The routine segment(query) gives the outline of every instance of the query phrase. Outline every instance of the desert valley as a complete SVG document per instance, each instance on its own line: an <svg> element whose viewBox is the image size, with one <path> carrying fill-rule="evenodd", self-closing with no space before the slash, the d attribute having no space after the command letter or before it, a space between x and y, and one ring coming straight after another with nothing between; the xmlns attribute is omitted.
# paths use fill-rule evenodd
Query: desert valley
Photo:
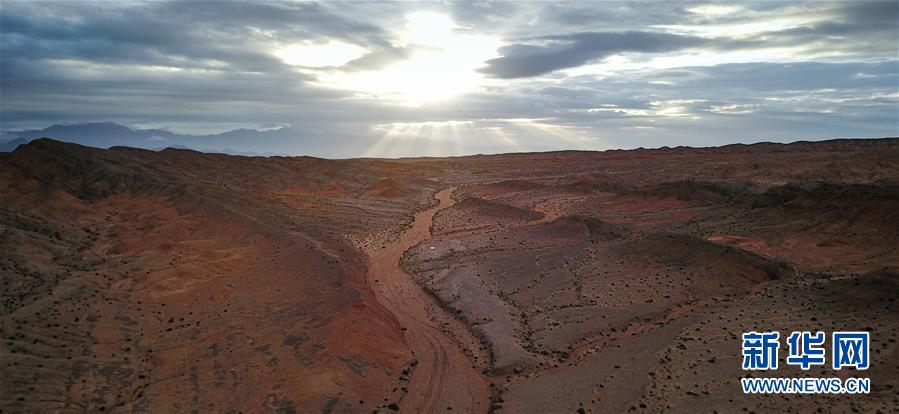
<svg viewBox="0 0 899 414"><path fill-rule="evenodd" d="M159 152L120 147L103 150L41 138L0 156L0 365L0 412L187 412L208 413L493 412L509 413L620 412L899 412L899 138L598 152L574 151L436 158L334 160L306 157L242 157L168 148ZM752 396L740 391L740 332L771 330L866 330L871 332L870 395ZM824 369L792 370L792 376L824 376Z"/></svg>

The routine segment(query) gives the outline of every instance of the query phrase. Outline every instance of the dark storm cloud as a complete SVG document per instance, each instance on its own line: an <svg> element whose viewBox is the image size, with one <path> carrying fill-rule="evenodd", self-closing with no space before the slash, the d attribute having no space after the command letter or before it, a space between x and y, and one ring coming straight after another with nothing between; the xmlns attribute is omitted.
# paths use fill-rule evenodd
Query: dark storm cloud
<svg viewBox="0 0 899 414"><path fill-rule="evenodd" d="M702 45L707 41L697 37L647 32L589 32L562 35L546 36L530 40L546 44L517 44L500 48L501 57L489 60L483 72L494 77L506 79L528 77L541 75L561 69L580 66L590 61L606 57L617 53L626 52L648 53L653 52L667 52Z"/></svg>

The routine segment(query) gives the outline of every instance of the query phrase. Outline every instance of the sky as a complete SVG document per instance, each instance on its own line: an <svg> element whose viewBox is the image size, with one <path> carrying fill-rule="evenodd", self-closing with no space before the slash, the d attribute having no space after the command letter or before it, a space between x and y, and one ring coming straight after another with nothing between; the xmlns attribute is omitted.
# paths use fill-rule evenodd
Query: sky
<svg viewBox="0 0 899 414"><path fill-rule="evenodd" d="M899 136L899 10L897 1L724 2L307 2L193 1L63 2L4 0L0 4L0 127L3 131L44 128L50 125L110 121L136 128L158 128L184 134L213 134L240 128L267 130L283 128L290 138L268 143L265 134L248 138L247 146L270 152L338 157L444 155L575 149L602 149L672 146L708 146L765 141L785 142L846 137Z"/></svg>

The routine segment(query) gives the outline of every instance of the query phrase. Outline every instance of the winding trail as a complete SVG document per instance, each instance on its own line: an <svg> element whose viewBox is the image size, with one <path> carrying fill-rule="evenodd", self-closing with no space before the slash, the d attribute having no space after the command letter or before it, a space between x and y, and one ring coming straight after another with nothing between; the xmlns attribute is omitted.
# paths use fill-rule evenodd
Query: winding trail
<svg viewBox="0 0 899 414"><path fill-rule="evenodd" d="M401 326L405 328L404 335L418 362L410 377L408 391L398 403L404 412L445 412L449 406L456 412L487 412L489 405L489 391L486 380L478 371L478 365L488 362L482 357L475 357L474 363L465 353L476 355L478 342L463 324L441 307L433 297L421 289L408 274L401 269L399 262L405 251L431 238L430 226L435 213L454 204L451 195L454 188L450 187L438 192L435 196L439 202L438 206L416 213L412 226L403 232L397 240L378 250L371 252L368 279L378 301L394 314Z"/></svg>

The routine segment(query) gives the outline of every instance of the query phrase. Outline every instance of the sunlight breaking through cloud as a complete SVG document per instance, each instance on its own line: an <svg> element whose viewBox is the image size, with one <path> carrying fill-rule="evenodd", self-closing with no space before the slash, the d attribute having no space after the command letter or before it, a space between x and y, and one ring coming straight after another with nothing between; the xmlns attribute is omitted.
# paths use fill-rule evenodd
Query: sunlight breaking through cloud
<svg viewBox="0 0 899 414"><path fill-rule="evenodd" d="M365 151L365 156L376 157L396 157L416 155L460 155L477 153L504 152L519 152L542 145L551 150L553 143L561 141L566 143L566 148L572 149L595 148L600 144L597 138L589 136L582 130L575 127L555 125L539 119L500 119L492 120L423 122L378 124L372 127L371 134L375 142Z"/></svg>
<svg viewBox="0 0 899 414"><path fill-rule="evenodd" d="M342 66L349 62L362 56L366 51L366 49L356 45L340 42L333 41L328 43L318 44L306 44L292 45L276 51L275 54L287 64L292 65L311 67L315 68L324 67Z"/></svg>
<svg viewBox="0 0 899 414"><path fill-rule="evenodd" d="M476 70L486 61L496 56L496 51L500 44L498 40L490 36L460 33L457 25L446 15L428 12L406 14L406 26L398 35L403 42L403 46L414 50L409 58L395 63L382 69L353 72L324 73L319 76L318 85L357 92L358 96L375 98L407 106L419 106L429 102L445 100L474 90L482 83L484 76Z"/></svg>
<svg viewBox="0 0 899 414"><path fill-rule="evenodd" d="M155 125L175 134L216 135L215 144L195 144L195 149L341 157L362 155L445 155L461 153L650 147L853 137L897 136L899 3L893 1L689 2L573 2L349 2L136 0L127 2L90 1L62 2L3 0L0 34L0 145L52 126L111 122L129 127ZM159 147L142 136L134 139L83 139L86 144Z"/></svg>

